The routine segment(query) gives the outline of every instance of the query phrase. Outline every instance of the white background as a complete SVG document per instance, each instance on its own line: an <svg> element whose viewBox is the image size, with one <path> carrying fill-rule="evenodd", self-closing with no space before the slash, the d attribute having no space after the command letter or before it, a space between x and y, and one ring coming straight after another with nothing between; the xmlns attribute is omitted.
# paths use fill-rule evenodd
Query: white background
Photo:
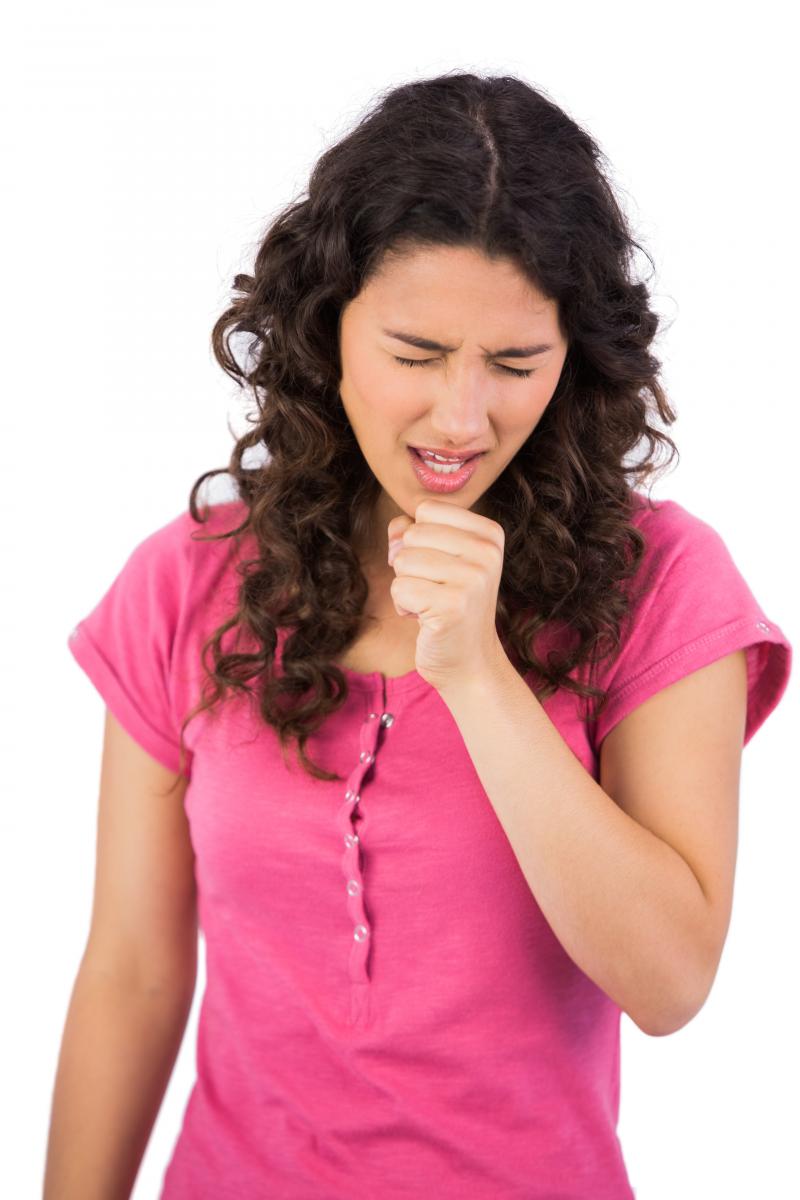
<svg viewBox="0 0 800 1200"><path fill-rule="evenodd" d="M2 467L3 507L2 868L4 983L1 996L3 1130L0 1193L19 1200L41 1195L51 1093L64 1019L91 909L103 704L68 653L67 634L101 596L135 544L186 507L189 488L201 471L227 463L234 431L243 432L242 401L210 355L209 332L273 214L300 192L319 153L350 128L380 88L453 69L516 74L545 90L596 137L607 156L636 234L655 256L654 304L670 327L657 349L678 421L669 430L682 456L652 494L675 499L718 529L767 615L800 644L797 574L797 196L793 179L798 117L795 65L783 7L601 5L300 5L160 3L37 4L5 20L2 80L3 246ZM782 702L744 752L735 905L723 959L709 1000L694 1021L671 1037L649 1039L623 1015L621 1140L637 1200L797 1196L797 849L800 831L796 761L798 690L794 676ZM156 1197L193 1079L196 1020L205 977L202 959L192 1016L135 1185L134 1200Z"/></svg>

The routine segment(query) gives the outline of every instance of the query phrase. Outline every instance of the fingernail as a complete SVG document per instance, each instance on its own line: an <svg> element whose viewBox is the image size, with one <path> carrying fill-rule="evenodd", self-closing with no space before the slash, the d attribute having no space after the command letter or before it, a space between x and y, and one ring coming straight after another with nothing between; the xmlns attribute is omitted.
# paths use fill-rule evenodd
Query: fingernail
<svg viewBox="0 0 800 1200"><path fill-rule="evenodd" d="M402 545L402 537L393 539L389 540L388 553L388 564L392 565L395 557Z"/></svg>

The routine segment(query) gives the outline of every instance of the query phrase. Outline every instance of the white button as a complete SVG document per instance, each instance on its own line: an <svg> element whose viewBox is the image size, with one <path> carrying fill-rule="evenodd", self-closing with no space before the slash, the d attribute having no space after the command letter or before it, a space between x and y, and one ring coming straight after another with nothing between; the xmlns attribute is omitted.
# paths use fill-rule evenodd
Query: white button
<svg viewBox="0 0 800 1200"><path fill-rule="evenodd" d="M377 713L373 712L372 711L369 715L369 719L376 719L378 715Z"/></svg>
<svg viewBox="0 0 800 1200"><path fill-rule="evenodd" d="M394 720L393 714L389 712L384 712L381 716L381 723L386 727L391 726Z"/></svg>
<svg viewBox="0 0 800 1200"><path fill-rule="evenodd" d="M757 627L765 632L770 632L770 627L765 622L759 621L755 623Z"/></svg>
<svg viewBox="0 0 800 1200"><path fill-rule="evenodd" d="M348 894L353 895L357 895L360 889L358 882L352 879L347 882L347 888Z"/></svg>
<svg viewBox="0 0 800 1200"><path fill-rule="evenodd" d="M346 847L350 847L356 844L359 840L358 835L352 834L354 835L348 834L344 836L344 842Z"/></svg>
<svg viewBox="0 0 800 1200"><path fill-rule="evenodd" d="M369 752L363 751L360 755L360 761L368 763L374 761L374 756Z"/></svg>
<svg viewBox="0 0 800 1200"><path fill-rule="evenodd" d="M368 932L365 926L359 925L354 928L354 939L360 942L366 939Z"/></svg>

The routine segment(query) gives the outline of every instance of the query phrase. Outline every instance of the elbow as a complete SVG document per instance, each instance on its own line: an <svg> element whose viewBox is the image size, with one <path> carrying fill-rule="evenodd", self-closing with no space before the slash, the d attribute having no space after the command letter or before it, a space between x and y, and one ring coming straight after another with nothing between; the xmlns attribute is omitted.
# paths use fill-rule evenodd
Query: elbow
<svg viewBox="0 0 800 1200"><path fill-rule="evenodd" d="M650 972L651 985L646 998L640 996L641 1001L629 1015L640 1030L651 1037L663 1037L677 1032L690 1023L703 1007L711 990L718 968L722 952L723 938L706 924L703 928L703 938L692 944L691 953L685 946L657 982L655 972Z"/></svg>
<svg viewBox="0 0 800 1200"><path fill-rule="evenodd" d="M637 1026L642 1032L651 1037L663 1037L677 1032L691 1021L699 1009L691 1011L682 1010L680 1014L672 1013L665 1015L661 1015L656 1019L640 1020L632 1018Z"/></svg>
<svg viewBox="0 0 800 1200"><path fill-rule="evenodd" d="M702 985L689 992L685 988L675 990L669 1004L662 998L662 1003L646 1012L629 1013L630 1017L641 1031L651 1037L663 1037L677 1032L690 1023L703 1007L710 991L711 981L706 977L703 981Z"/></svg>

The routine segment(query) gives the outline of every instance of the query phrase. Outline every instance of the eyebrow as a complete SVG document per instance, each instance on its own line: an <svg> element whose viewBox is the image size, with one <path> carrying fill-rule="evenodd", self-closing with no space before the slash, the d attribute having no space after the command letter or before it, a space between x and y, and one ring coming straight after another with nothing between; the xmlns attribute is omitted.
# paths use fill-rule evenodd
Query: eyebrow
<svg viewBox="0 0 800 1200"><path fill-rule="evenodd" d="M444 352L449 352L456 349L456 347L448 346L417 335L383 328L382 332L390 337L420 349ZM553 349L553 345L548 343L541 343L528 346L516 347L508 347L492 351L481 348L487 357L498 357L525 358L541 354Z"/></svg>

